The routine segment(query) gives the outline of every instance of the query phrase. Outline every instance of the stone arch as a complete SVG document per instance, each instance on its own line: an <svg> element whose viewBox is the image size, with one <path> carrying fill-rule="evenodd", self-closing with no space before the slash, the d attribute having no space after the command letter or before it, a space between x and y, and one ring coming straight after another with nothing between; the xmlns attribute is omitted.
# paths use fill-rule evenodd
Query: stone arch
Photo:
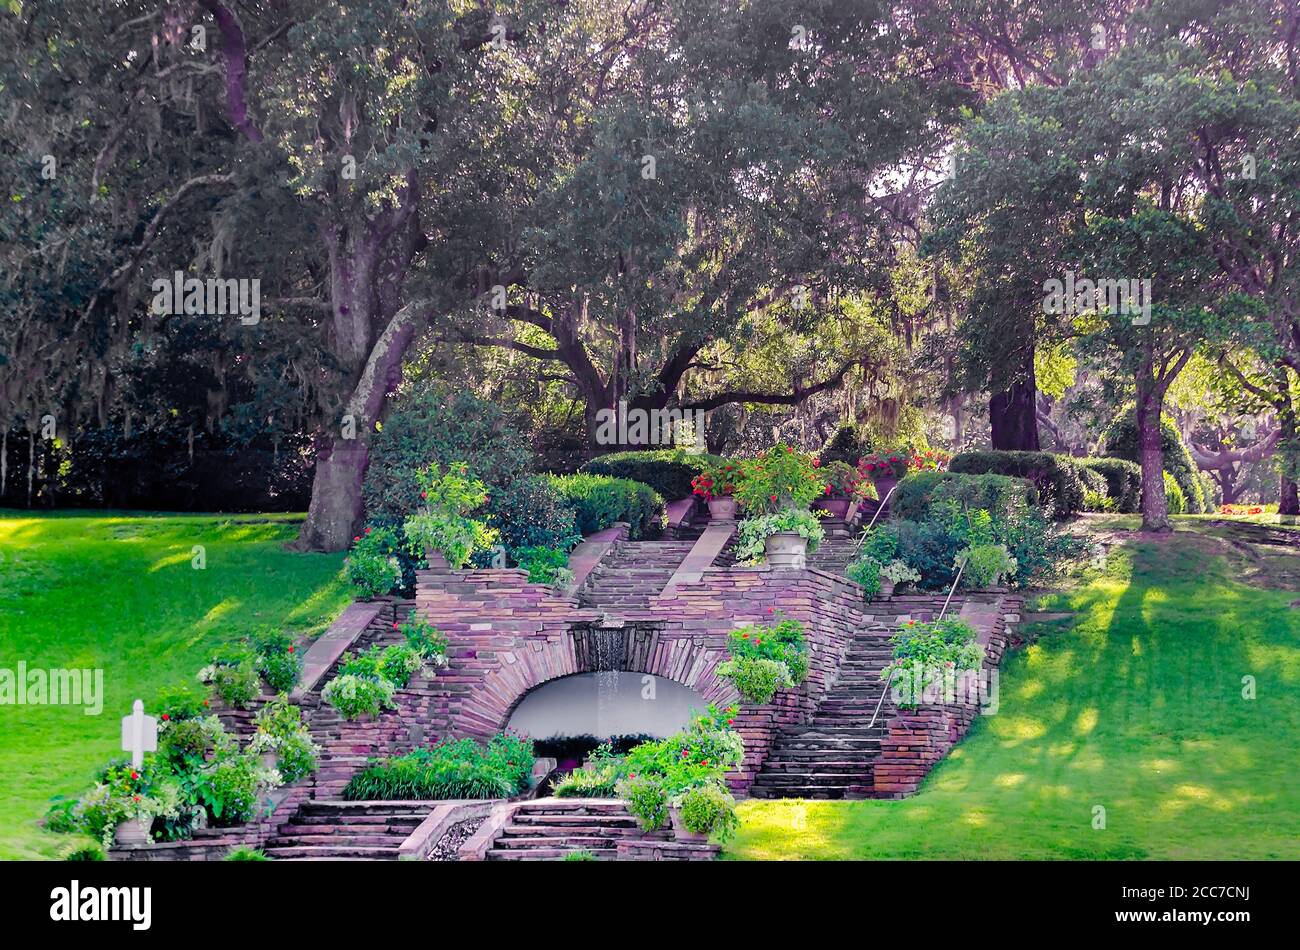
<svg viewBox="0 0 1300 950"><path fill-rule="evenodd" d="M723 638L670 632L663 623L628 623L620 627L605 627L598 624L574 624L567 630L542 638L522 638L495 653L495 663L471 689L453 717L457 734L488 735L502 730L525 695L549 681L580 673L611 671L646 673L670 680L697 691L707 702L728 703L737 697L732 685L716 676L716 667L727 658Z"/></svg>

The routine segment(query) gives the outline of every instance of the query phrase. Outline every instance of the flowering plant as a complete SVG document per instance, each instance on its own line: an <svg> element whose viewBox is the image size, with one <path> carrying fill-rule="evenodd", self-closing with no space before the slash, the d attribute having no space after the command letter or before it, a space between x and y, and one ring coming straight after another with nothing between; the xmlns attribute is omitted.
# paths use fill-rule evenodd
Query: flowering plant
<svg viewBox="0 0 1300 950"><path fill-rule="evenodd" d="M891 477L897 479L903 478L907 473L911 456L907 451L886 453L873 453L859 460L858 469L860 476L867 479L875 479Z"/></svg>
<svg viewBox="0 0 1300 950"><path fill-rule="evenodd" d="M411 553L419 556L430 550L440 552L454 570L462 567L476 550L485 550L495 545L500 532L488 526L486 522L469 516L488 501L486 486L479 480L469 475L467 465L462 462L452 463L444 473L436 466L426 466L417 473L425 505L421 510L407 517L402 527Z"/></svg>
<svg viewBox="0 0 1300 950"><path fill-rule="evenodd" d="M913 471L946 470L948 465L952 458L951 454L940 450L927 450L923 452L912 451L908 461L908 468Z"/></svg>
<svg viewBox="0 0 1300 950"><path fill-rule="evenodd" d="M958 618L948 618L930 622L907 621L891 639L895 658L880 672L881 680L895 679L894 695L900 707L911 708L920 704L927 689L948 676L979 669L984 659L984 647L978 644L974 629L965 621Z"/></svg>
<svg viewBox="0 0 1300 950"><path fill-rule="evenodd" d="M825 482L819 471L819 464L811 457L785 444L778 444L771 449L741 463L741 479L735 486L734 493L740 505L751 515L761 515L788 509L807 509L813 501L825 494Z"/></svg>
<svg viewBox="0 0 1300 950"><path fill-rule="evenodd" d="M1264 513L1264 508L1259 505L1251 505L1221 504L1219 510L1219 514L1232 515L1252 515Z"/></svg>
<svg viewBox="0 0 1300 950"><path fill-rule="evenodd" d="M821 468L822 475L826 482L824 492L826 497L841 499L850 499L856 497L858 493L858 487L863 480L856 469L844 462L834 461Z"/></svg>
<svg viewBox="0 0 1300 950"><path fill-rule="evenodd" d="M735 492L736 486L742 477L741 465L725 459L705 467L691 482L693 493L708 501L718 497L730 496Z"/></svg>
<svg viewBox="0 0 1300 950"><path fill-rule="evenodd" d="M768 537L780 533L796 533L807 540L807 553L815 552L824 537L824 528L818 517L806 510L787 509L770 514L745 519L740 522L734 555L739 563L753 564L761 562L765 556L765 542Z"/></svg>

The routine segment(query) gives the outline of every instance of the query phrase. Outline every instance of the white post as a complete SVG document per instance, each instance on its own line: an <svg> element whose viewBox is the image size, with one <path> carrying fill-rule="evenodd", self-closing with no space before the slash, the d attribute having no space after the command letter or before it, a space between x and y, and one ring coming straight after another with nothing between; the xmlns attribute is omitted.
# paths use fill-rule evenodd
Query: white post
<svg viewBox="0 0 1300 950"><path fill-rule="evenodd" d="M143 756L146 751L157 751L157 718L144 715L143 701L138 699L134 702L131 715L122 718L122 750L132 752L132 768L139 770L143 764Z"/></svg>

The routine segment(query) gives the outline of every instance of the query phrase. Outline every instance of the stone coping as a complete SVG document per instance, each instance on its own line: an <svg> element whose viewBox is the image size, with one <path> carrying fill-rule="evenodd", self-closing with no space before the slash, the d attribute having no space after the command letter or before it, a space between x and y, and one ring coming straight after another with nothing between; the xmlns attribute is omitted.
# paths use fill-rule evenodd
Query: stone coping
<svg viewBox="0 0 1300 950"><path fill-rule="evenodd" d="M711 568L735 531L736 522L719 522L708 525L695 542L691 550L679 565L661 593L667 595L673 594L679 585L689 583L697 583L701 581L705 570Z"/></svg>
<svg viewBox="0 0 1300 950"><path fill-rule="evenodd" d="M290 694L290 700L298 704L317 687L324 676L344 652L348 650L389 603L392 599L379 599L366 602L354 602L347 607L325 632L315 639L308 648L303 660L303 669L298 684Z"/></svg>
<svg viewBox="0 0 1300 950"><path fill-rule="evenodd" d="M430 851L450 828L459 822L488 815L499 799L471 799L467 800L455 800L439 803L417 828L412 831L399 848L398 861L424 860Z"/></svg>

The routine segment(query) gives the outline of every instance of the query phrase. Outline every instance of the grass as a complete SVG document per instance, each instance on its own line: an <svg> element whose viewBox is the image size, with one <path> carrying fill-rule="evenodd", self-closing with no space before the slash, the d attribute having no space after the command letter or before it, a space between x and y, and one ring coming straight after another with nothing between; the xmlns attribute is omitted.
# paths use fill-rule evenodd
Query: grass
<svg viewBox="0 0 1300 950"><path fill-rule="evenodd" d="M70 839L45 832L36 825L54 794L77 795L87 787L97 767L120 751L120 720L136 697L148 703L161 687L191 681L216 644L271 629L310 634L320 632L352 598L340 571L343 556L289 553L281 545L294 536L301 515L212 516L58 513L0 512L0 668L13 670L21 660L30 668L103 669L104 705L102 715L86 715L81 707L0 705L0 859L51 857ZM203 547L204 569L192 567L196 546Z"/></svg>
<svg viewBox="0 0 1300 950"><path fill-rule="evenodd" d="M1073 591L1044 598L1041 609L1077 611L1072 623L1043 625L1041 639L1003 661L998 712L977 722L965 741L932 773L917 795L901 801L750 801L741 804L742 830L724 851L730 859L1300 859L1300 787L1295 780L1295 763L1300 760L1300 611L1292 609L1294 568L1277 570L1215 534L1211 526L1180 518L1178 533L1156 537L1133 535L1111 551L1106 572ZM1254 677L1256 699L1243 699L1243 677ZM1105 829L1093 828L1098 807L1104 808ZM1110 519L1109 528L1132 527L1121 519Z"/></svg>

